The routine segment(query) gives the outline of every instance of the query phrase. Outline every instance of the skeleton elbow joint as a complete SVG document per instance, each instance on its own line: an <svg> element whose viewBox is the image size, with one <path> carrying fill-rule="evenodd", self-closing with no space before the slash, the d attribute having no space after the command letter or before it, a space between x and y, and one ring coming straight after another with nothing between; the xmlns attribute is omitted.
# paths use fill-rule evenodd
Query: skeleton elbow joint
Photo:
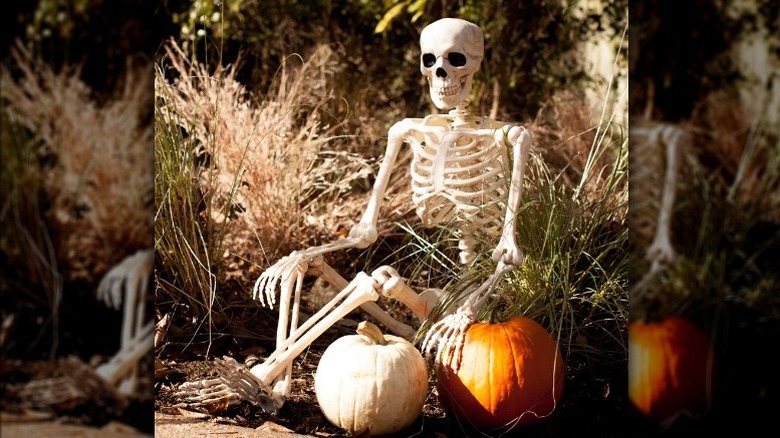
<svg viewBox="0 0 780 438"><path fill-rule="evenodd" d="M375 228L367 228L369 229L362 230L362 232L355 236L359 239L355 248L362 249L366 248L375 242L378 238L378 234Z"/></svg>

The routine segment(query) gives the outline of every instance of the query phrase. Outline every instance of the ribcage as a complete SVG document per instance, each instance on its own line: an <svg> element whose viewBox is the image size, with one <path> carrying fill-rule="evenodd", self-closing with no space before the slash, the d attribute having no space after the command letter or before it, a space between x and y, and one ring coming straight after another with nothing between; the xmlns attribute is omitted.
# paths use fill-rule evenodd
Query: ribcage
<svg viewBox="0 0 780 438"><path fill-rule="evenodd" d="M661 140L657 130L648 125L644 124L631 127L630 133L629 176L629 197L630 201L629 216L629 228L631 232L631 240L637 246L643 248L648 247L656 232L658 216L660 209L665 175L667 167L666 152L666 147Z"/></svg>
<svg viewBox="0 0 780 438"><path fill-rule="evenodd" d="M414 130L410 141L413 150L412 173L413 202L417 213L426 227L453 221L469 221L475 229L489 235L498 235L502 228L508 190L507 167L508 160L506 147L494 137L494 131L489 129L451 129L436 127L429 130Z"/></svg>

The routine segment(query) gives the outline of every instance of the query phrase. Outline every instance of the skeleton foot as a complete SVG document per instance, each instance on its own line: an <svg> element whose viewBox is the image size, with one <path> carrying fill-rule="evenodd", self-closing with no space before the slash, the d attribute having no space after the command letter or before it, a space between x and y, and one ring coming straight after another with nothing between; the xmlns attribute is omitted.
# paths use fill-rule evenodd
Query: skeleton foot
<svg viewBox="0 0 780 438"><path fill-rule="evenodd" d="M242 400L239 394L224 383L220 377L215 379L208 379L192 382L186 382L180 385L174 396L182 402L175 405L178 407L203 407L216 404L232 405L237 404Z"/></svg>
<svg viewBox="0 0 780 438"><path fill-rule="evenodd" d="M282 288L288 287L292 289L292 285L300 281L308 268L308 262L301 252L296 251L282 258L275 264L262 273L256 282L253 291L253 299L260 299L263 306L267 303L268 307L272 307L276 302L275 288L278 282Z"/></svg>
<svg viewBox="0 0 780 438"><path fill-rule="evenodd" d="M16 396L30 406L36 409L57 409L80 404L92 399L101 402L110 402L121 406L125 401L124 397L120 394L89 366L76 357L69 357L64 359L60 359L57 364L57 373L63 375L55 377L33 380L20 387L16 392ZM10 389L16 385L8 385Z"/></svg>
<svg viewBox="0 0 780 438"><path fill-rule="evenodd" d="M269 389L252 374L250 370L230 357L225 357L215 360L214 365L219 377L214 379L208 379L192 382L184 382L174 396L183 401L176 406L183 407L205 407L211 405L220 404L229 406L237 404L244 400L248 401L262 408L265 413L276 413L284 403L284 392L276 393L277 388ZM281 387L278 391L284 391Z"/></svg>
<svg viewBox="0 0 780 438"><path fill-rule="evenodd" d="M80 385L71 378L72 377L58 377L28 382L25 386L20 389L17 395L20 399L24 400L26 404L36 409L47 409L52 406L81 403L88 399L88 395L82 390Z"/></svg>
<svg viewBox="0 0 780 438"><path fill-rule="evenodd" d="M230 357L226 356L215 361L216 369L220 376L221 381L233 390L239 397L252 403L262 408L264 412L275 414L284 404L286 392L286 388L282 387L287 383L284 379L280 381L282 388L277 388L271 389L261 381L247 368ZM275 392L277 390L281 391L279 393Z"/></svg>
<svg viewBox="0 0 780 438"><path fill-rule="evenodd" d="M451 371L457 374L460 364L462 347L465 341L465 334L469 327L475 320L474 313L467 310L458 309L455 313L447 316L433 325L426 335L421 346L421 349L427 358L435 347L437 351L435 358L435 363L444 366L445 373Z"/></svg>

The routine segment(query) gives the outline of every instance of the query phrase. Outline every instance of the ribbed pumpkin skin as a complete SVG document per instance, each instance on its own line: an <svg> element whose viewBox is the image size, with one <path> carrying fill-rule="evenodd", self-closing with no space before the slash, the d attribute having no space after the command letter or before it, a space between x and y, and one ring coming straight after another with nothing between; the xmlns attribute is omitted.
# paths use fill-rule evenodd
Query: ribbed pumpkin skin
<svg viewBox="0 0 780 438"><path fill-rule="evenodd" d="M422 408L427 396L427 366L421 354L407 340L391 335L384 335L387 345L375 345L362 335L348 335L335 340L322 355L315 374L315 391L321 411L331 423L355 435L368 430L371 436L382 435L398 432L411 425L422 412Z"/></svg>
<svg viewBox="0 0 780 438"><path fill-rule="evenodd" d="M448 413L456 416L461 423L469 424L481 431L505 431L539 422L552 413L562 393L564 384L563 358L554 339L541 325L526 317L516 317L504 323L475 323L467 331L463 348L461 365L457 374L443 372L442 367L437 368L439 396Z"/></svg>
<svg viewBox="0 0 780 438"><path fill-rule="evenodd" d="M712 394L715 370L711 346L707 337L699 328L684 318L677 316L671 316L662 320L651 322L632 322L629 326L629 398L637 409L651 419L662 421L682 411L699 413L707 407L708 393Z"/></svg>

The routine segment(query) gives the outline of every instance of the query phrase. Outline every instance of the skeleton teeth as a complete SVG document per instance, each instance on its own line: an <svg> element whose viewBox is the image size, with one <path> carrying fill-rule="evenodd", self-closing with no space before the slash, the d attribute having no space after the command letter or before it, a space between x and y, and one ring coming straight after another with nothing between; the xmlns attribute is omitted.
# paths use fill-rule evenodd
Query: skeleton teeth
<svg viewBox="0 0 780 438"><path fill-rule="evenodd" d="M441 96L452 96L458 94L462 88L462 86L458 85L453 86L438 88L437 93Z"/></svg>
<svg viewBox="0 0 780 438"><path fill-rule="evenodd" d="M459 94L465 86L465 78L458 84L449 86L439 87L434 87L434 91L440 96L453 96Z"/></svg>

